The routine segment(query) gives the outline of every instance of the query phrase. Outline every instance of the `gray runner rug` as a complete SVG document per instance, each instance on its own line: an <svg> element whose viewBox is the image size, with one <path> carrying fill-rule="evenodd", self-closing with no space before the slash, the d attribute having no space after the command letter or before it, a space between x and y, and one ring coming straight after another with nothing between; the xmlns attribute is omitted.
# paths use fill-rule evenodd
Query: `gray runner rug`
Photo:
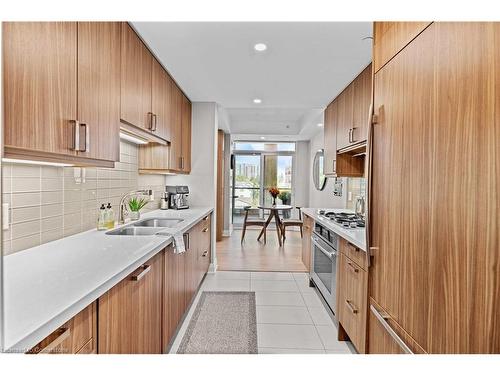
<svg viewBox="0 0 500 375"><path fill-rule="evenodd" d="M257 334L255 292L210 292L204 291L201 296L179 348L177 353L182 354L257 354Z"/></svg>

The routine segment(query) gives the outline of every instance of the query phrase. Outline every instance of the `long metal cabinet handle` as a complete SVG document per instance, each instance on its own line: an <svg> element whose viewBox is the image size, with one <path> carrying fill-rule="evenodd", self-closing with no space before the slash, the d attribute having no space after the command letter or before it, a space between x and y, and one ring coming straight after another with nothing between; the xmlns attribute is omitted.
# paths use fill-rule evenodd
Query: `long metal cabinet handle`
<svg viewBox="0 0 500 375"><path fill-rule="evenodd" d="M356 314L358 313L358 309L352 304L352 302L346 299L345 301L352 314Z"/></svg>
<svg viewBox="0 0 500 375"><path fill-rule="evenodd" d="M409 354L414 354L413 352L406 344L401 338L390 326L386 321L389 317L388 316L384 316L372 305L370 305L370 309L374 315L383 327L395 341L398 345L403 351L404 353Z"/></svg>
<svg viewBox="0 0 500 375"><path fill-rule="evenodd" d="M89 126L85 123L80 123L82 124L80 125L85 127L85 144L84 149L82 149L79 151L85 152L89 152L90 150L90 134L89 136L90 131Z"/></svg>
<svg viewBox="0 0 500 375"><path fill-rule="evenodd" d="M319 248L321 252L329 258L331 259L334 255L335 257L337 253L335 251L331 253L329 252L324 248L321 245L314 237L311 237L311 239L314 245L315 245Z"/></svg>
<svg viewBox="0 0 500 375"><path fill-rule="evenodd" d="M73 128L73 133L74 131L73 138L73 144L71 150L79 151L80 147L80 124L78 120L75 120L71 121Z"/></svg>
<svg viewBox="0 0 500 375"><path fill-rule="evenodd" d="M349 129L349 134L348 139L349 143L352 143L351 138L352 128Z"/></svg>
<svg viewBox="0 0 500 375"><path fill-rule="evenodd" d="M353 127L351 130L351 143L355 143L356 142L354 138L354 131L356 128L357 127Z"/></svg>
<svg viewBox="0 0 500 375"><path fill-rule="evenodd" d="M154 124L154 129L152 129L152 131L156 131L157 129L157 115L155 114L153 114Z"/></svg>
<svg viewBox="0 0 500 375"><path fill-rule="evenodd" d="M371 198L372 188L373 150L373 100L370 105L369 112L369 119L367 139L366 162L366 172L367 176L366 181L367 186L366 201L365 229L366 255L367 267L371 266L370 238L370 233L371 229L370 225L371 221L370 219L371 213Z"/></svg>
<svg viewBox="0 0 500 375"><path fill-rule="evenodd" d="M145 275L151 271L151 266L146 264L140 267L142 270L137 274L133 274L131 278L134 281L138 281L142 279Z"/></svg>
<svg viewBox="0 0 500 375"><path fill-rule="evenodd" d="M202 232L205 233L208 231L208 227L207 227L203 229Z"/></svg>
<svg viewBox="0 0 500 375"><path fill-rule="evenodd" d="M148 117L149 127L148 125L149 130L153 131L153 113L151 112L147 112Z"/></svg>

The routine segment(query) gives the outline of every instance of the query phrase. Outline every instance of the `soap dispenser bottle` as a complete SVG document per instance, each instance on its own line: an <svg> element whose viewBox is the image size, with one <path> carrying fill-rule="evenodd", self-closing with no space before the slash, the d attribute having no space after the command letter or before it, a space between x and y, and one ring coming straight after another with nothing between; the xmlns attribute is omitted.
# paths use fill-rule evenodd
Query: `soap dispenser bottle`
<svg viewBox="0 0 500 375"><path fill-rule="evenodd" d="M114 227L115 220L114 216L114 212L110 203L108 203L106 213L107 213L106 218L106 227L109 229L113 229Z"/></svg>
<svg viewBox="0 0 500 375"><path fill-rule="evenodd" d="M105 230L107 229L106 222L106 209L104 204L102 204L99 210L98 218L97 223L97 229L100 230Z"/></svg>

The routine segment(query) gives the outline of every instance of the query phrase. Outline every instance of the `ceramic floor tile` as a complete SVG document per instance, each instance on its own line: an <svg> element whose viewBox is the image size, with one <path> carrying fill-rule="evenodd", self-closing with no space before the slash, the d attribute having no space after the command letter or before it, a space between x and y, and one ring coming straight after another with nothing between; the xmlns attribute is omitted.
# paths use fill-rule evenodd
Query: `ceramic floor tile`
<svg viewBox="0 0 500 375"><path fill-rule="evenodd" d="M350 353L350 351L346 343L347 342L338 341L337 336L337 330L335 326L326 325L324 326L316 326L320 337L325 349L331 351L343 353Z"/></svg>
<svg viewBox="0 0 500 375"><path fill-rule="evenodd" d="M250 291L250 280L230 279L209 279L204 282L202 286L202 290L211 291Z"/></svg>
<svg viewBox="0 0 500 375"><path fill-rule="evenodd" d="M309 274L307 273L292 273L292 275L294 279L299 281L304 280L309 280Z"/></svg>
<svg viewBox="0 0 500 375"><path fill-rule="evenodd" d="M314 287L310 287L309 283L309 279L295 279L296 282L298 287L302 294L303 293L314 293L316 292L316 288Z"/></svg>
<svg viewBox="0 0 500 375"><path fill-rule="evenodd" d="M269 280L251 280L251 290L256 291L265 291L286 292L298 292L298 287L295 281Z"/></svg>
<svg viewBox="0 0 500 375"><path fill-rule="evenodd" d="M282 306L257 306L256 310L257 314L257 324L299 324L312 325L313 322L309 313L306 307Z"/></svg>
<svg viewBox="0 0 500 375"><path fill-rule="evenodd" d="M305 294L302 294L302 296L307 307L324 307L323 303L320 298L316 293L309 293Z"/></svg>
<svg viewBox="0 0 500 375"><path fill-rule="evenodd" d="M291 273L281 272L252 272L251 275L251 279L254 280L284 280L293 281L294 279Z"/></svg>
<svg viewBox="0 0 500 375"><path fill-rule="evenodd" d="M297 292L266 292L256 291L256 305L281 306L306 306L303 298L301 294Z"/></svg>
<svg viewBox="0 0 500 375"><path fill-rule="evenodd" d="M207 274L206 278L215 279L236 279L249 280L250 278L250 272L238 271L218 271L216 272Z"/></svg>
<svg viewBox="0 0 500 375"><path fill-rule="evenodd" d="M308 307L309 312L315 325L334 325L333 320L326 310L326 307L322 306L324 307Z"/></svg>
<svg viewBox="0 0 500 375"><path fill-rule="evenodd" d="M261 354L325 354L326 352L325 350L317 349L295 349L277 348L273 348L259 347L258 349L258 353Z"/></svg>
<svg viewBox="0 0 500 375"><path fill-rule="evenodd" d="M257 324L258 347L296 349L324 349L324 348L315 326L307 325L289 325L261 324Z"/></svg>

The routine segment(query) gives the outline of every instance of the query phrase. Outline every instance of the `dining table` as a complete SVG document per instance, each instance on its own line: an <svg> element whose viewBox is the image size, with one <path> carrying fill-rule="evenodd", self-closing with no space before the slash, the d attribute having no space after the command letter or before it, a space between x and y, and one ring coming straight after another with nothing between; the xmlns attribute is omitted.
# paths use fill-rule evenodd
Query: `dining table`
<svg viewBox="0 0 500 375"><path fill-rule="evenodd" d="M266 211L266 210L270 211L269 216L264 225L261 231L257 240L261 240L260 239L267 229L267 228L274 217L276 226L276 230L278 238L279 246L282 247L282 246L281 219L279 215L279 211L290 211L293 207L289 205L280 205L259 205L258 208Z"/></svg>

